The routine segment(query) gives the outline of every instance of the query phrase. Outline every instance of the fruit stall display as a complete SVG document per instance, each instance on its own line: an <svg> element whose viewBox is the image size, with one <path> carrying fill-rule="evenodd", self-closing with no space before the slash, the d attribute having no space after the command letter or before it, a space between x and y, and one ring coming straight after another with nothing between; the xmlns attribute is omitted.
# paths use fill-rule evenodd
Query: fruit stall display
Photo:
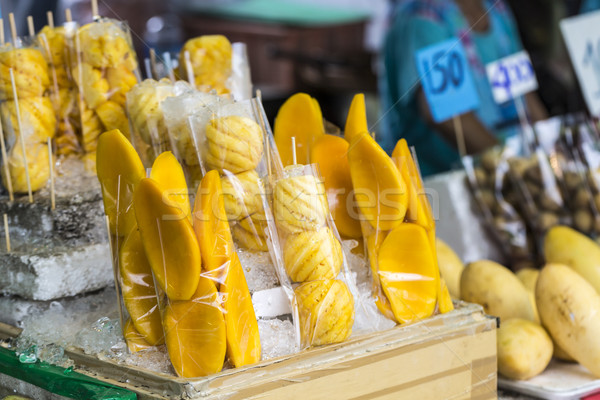
<svg viewBox="0 0 600 400"><path fill-rule="evenodd" d="M219 34L192 39L181 50L179 69L168 74L175 79L141 80L127 25L122 22L99 17L81 26L72 20L57 28L51 21L23 47L19 39L4 45L7 70L18 78L4 83L2 144L8 151L3 167L6 252L1 256L12 262L3 294L38 301L50 313L64 314L71 297L80 313L88 301L90 316L102 301L117 312L117 319L100 318L85 333L54 335L73 322L56 316L56 324L19 318L24 333L2 345L13 349L18 362L3 353L0 362L26 382L30 375L20 373L19 364L31 369L50 363L77 369L77 373L154 398L188 396L280 396L302 390L321 390L321 376L338 382L336 397L349 393L342 383L359 371L368 371L372 382L352 390L366 395L388 388L393 381L382 371L390 371L405 384L389 389L397 393L431 393L438 384L450 396L488 383L490 396L495 388L495 321L483 315L480 307L455 303L439 270L433 217L415 161L404 140L390 158L369 133L363 95L355 95L342 136L326 134L319 103L304 92L291 96L281 108L272 132L259 99L247 92L247 76L236 70L238 47ZM419 379L394 372L395 366L415 357L428 359L422 351L445 355L435 368L419 365L418 375L437 384L414 383ZM481 375L470 376L452 368L456 362L479 362ZM453 350L433 339L445 336L461 350ZM48 106L28 111L31 98L41 100ZM20 148L23 164L22 169L9 161ZM3 337L13 337L20 330L1 325ZM16 145L24 134L45 139ZM43 146L45 161L34 154L33 145ZM276 281L265 289L260 287L270 275ZM18 75L28 68L40 68L40 72ZM30 263L27 274L17 260ZM19 66L10 60L22 54ZM329 365L333 374L317 365Z"/></svg>

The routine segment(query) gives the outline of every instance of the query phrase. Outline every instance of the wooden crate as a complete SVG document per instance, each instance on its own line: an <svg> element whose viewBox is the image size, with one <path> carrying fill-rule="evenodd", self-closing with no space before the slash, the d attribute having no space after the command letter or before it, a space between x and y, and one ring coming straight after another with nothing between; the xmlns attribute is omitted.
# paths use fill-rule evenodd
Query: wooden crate
<svg viewBox="0 0 600 400"><path fill-rule="evenodd" d="M457 310L445 315L439 315L421 322L406 326L399 326L387 331L357 337L340 344L320 347L296 354L262 362L252 366L229 370L204 378L184 379L121 365L87 355L75 349L66 352L78 365L77 371L104 381L133 390L143 399L197 398L202 399L329 399L359 400L366 399L495 399L497 386L496 341L496 319L486 316L478 305L462 304Z"/></svg>

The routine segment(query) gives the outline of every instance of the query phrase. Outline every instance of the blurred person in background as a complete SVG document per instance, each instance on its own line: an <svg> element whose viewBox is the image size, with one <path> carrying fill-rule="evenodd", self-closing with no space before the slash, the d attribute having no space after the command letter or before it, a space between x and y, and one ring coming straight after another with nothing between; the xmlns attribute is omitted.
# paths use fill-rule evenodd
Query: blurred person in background
<svg viewBox="0 0 600 400"><path fill-rule="evenodd" d="M393 5L390 25L381 52L384 70L380 76L380 86L382 121L378 131L378 139L383 148L390 153L398 139L405 138L409 145L416 148L422 174L425 176L446 171L459 164L456 137L452 120L435 123L421 87L415 59L415 51L453 37L459 38L464 47L480 100L479 109L460 116L463 128L467 153L477 153L498 143L508 131L507 127L518 125L518 114L513 101L500 105L495 104L484 66L489 63L522 50L522 46L512 14L502 0L397 0ZM530 120L535 121L546 118L546 112L535 92L524 96Z"/></svg>

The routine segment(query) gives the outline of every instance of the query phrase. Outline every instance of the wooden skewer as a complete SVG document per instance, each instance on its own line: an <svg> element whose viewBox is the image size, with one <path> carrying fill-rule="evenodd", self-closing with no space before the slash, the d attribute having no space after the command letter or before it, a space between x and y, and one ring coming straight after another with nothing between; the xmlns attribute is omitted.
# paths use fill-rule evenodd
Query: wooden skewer
<svg viewBox="0 0 600 400"><path fill-rule="evenodd" d="M54 210L55 208L55 193L53 160L53 155L51 139L49 137L47 140L48 151L49 161L50 182L51 200L51 209Z"/></svg>
<svg viewBox="0 0 600 400"><path fill-rule="evenodd" d="M4 23L2 18L0 18L0 45L4 45L5 44L4 27Z"/></svg>
<svg viewBox="0 0 600 400"><path fill-rule="evenodd" d="M153 79L150 63L150 59L146 57L145 59L144 57L144 70L145 68L146 75L148 78Z"/></svg>
<svg viewBox="0 0 600 400"><path fill-rule="evenodd" d="M466 154L466 148L463 129L462 128L462 122L460 118L460 116L454 116L453 119L454 131L455 129L457 143L457 147L461 158L465 156Z"/></svg>
<svg viewBox="0 0 600 400"><path fill-rule="evenodd" d="M291 139L292 141L292 148L293 164L296 165L297 163L296 146L296 139L294 135Z"/></svg>
<svg viewBox="0 0 600 400"><path fill-rule="evenodd" d="M14 201L14 197L12 185L12 178L10 174L8 162L8 158L6 148L5 140L2 126L0 123L0 143L1 151L3 162L4 170L7 181L7 188L9 192L9 197L10 201Z"/></svg>
<svg viewBox="0 0 600 400"><path fill-rule="evenodd" d="M6 213L3 214L4 223L5 237L6 247L7 253L10 253L11 251L10 235L9 230L8 222L8 218Z"/></svg>
<svg viewBox="0 0 600 400"><path fill-rule="evenodd" d="M72 15L70 7L65 10L65 18L66 22L72 22Z"/></svg>
<svg viewBox="0 0 600 400"><path fill-rule="evenodd" d="M98 5L97 0L91 0L91 5L92 15L94 20L98 19L99 17Z"/></svg>
<svg viewBox="0 0 600 400"><path fill-rule="evenodd" d="M156 54L155 49L151 48L150 51L150 62L151 78L154 79L158 79L158 76L156 66Z"/></svg>
<svg viewBox="0 0 600 400"><path fill-rule="evenodd" d="M9 22L10 28L13 44L16 48L17 44L17 38L18 40L17 34L16 25L13 12L12 14L11 12L9 15Z"/></svg>
<svg viewBox="0 0 600 400"><path fill-rule="evenodd" d="M28 26L29 36L33 37L34 35L35 37L35 30L34 25L33 18L30 14L27 18L27 22Z"/></svg>
<svg viewBox="0 0 600 400"><path fill-rule="evenodd" d="M18 126L20 132L19 136L25 171L27 183L29 200L30 203L33 203L32 191L26 152L23 135L24 129L23 131L22 125L19 104L17 93L15 80L13 70L11 67L9 70L10 74L16 113Z"/></svg>
<svg viewBox="0 0 600 400"><path fill-rule="evenodd" d="M53 12L51 11L47 11L47 18L48 26L53 29L54 27L54 23Z"/></svg>

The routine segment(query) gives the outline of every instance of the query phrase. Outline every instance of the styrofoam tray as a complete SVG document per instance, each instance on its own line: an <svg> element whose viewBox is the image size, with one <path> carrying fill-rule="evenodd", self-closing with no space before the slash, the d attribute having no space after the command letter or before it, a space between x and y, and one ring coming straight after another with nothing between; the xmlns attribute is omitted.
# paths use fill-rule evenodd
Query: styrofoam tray
<svg viewBox="0 0 600 400"><path fill-rule="evenodd" d="M502 388L548 400L567 400L576 399L596 393L600 393L600 379L596 379L588 370L579 364L575 363L567 363L559 361L553 359L550 364L543 373L527 381L514 381L498 376L498 386Z"/></svg>

